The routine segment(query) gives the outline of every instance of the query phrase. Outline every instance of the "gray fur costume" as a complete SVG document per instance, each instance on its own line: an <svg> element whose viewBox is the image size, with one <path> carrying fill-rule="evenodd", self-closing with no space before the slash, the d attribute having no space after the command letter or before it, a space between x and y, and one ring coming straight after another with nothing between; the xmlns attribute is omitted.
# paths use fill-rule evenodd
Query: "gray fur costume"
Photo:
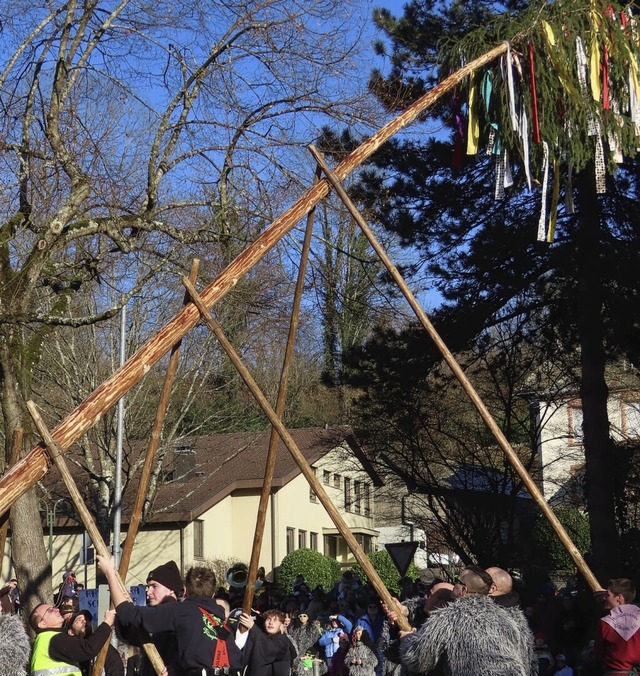
<svg viewBox="0 0 640 676"><path fill-rule="evenodd" d="M0 676L25 676L27 672L31 650L30 642L21 619L17 615L1 614L0 619Z"/></svg>
<svg viewBox="0 0 640 676"><path fill-rule="evenodd" d="M372 650L360 641L351 646L345 657L344 663L348 670L349 676L374 676L378 662L378 658ZM361 660L362 664L352 664L352 661L357 659Z"/></svg>
<svg viewBox="0 0 640 676"><path fill-rule="evenodd" d="M415 674L426 674L435 668L440 658L446 676L536 676L537 664L533 658L533 637L521 612L498 607L488 596L465 596L432 613L419 632L402 639L400 650L401 662L406 671Z"/></svg>

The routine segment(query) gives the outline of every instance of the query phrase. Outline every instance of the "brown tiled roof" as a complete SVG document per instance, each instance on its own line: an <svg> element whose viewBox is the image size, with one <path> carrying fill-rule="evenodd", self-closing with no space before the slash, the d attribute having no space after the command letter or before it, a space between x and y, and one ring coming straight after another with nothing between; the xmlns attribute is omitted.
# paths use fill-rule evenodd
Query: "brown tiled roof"
<svg viewBox="0 0 640 676"><path fill-rule="evenodd" d="M263 481L270 434L268 430L261 432L246 432L185 438L175 445L183 454L170 450L165 455L164 472L174 472L175 479L159 487L147 523L188 522L198 517L233 492L244 489L261 490ZM360 458L361 450L348 427L289 429L289 432L310 466L346 440ZM284 486L302 472L288 450L281 441L278 451L273 480L273 488ZM123 496L122 521L127 523L134 501L138 483L137 479L128 484ZM55 497L67 494L56 472L52 470L45 482ZM73 471L77 482L86 481L86 476L82 479L82 470L78 468Z"/></svg>

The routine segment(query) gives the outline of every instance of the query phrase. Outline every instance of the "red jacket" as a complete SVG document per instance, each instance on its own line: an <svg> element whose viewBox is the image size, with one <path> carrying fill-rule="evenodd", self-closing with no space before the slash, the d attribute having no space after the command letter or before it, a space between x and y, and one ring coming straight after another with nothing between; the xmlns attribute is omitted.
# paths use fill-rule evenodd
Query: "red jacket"
<svg viewBox="0 0 640 676"><path fill-rule="evenodd" d="M640 665L640 607L630 604L625 604L612 609L608 615L600 619L596 633L595 652L596 660L602 663L606 671L630 671L636 664Z"/></svg>

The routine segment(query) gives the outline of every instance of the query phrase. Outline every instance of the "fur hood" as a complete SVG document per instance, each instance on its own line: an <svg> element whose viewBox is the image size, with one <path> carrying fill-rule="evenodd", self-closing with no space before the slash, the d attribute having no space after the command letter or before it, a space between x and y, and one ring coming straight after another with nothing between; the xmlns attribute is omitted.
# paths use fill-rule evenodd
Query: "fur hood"
<svg viewBox="0 0 640 676"><path fill-rule="evenodd" d="M420 631L402 640L400 648L401 662L406 671L415 674L426 674L435 668L440 659L446 676L534 676L537 672L537 664L533 657L533 638L523 614L497 606L488 596L467 596L433 612Z"/></svg>
<svg viewBox="0 0 640 676"><path fill-rule="evenodd" d="M4 676L24 676L27 672L31 649L31 645L22 622L17 615L2 614L0 617L0 673Z"/></svg>

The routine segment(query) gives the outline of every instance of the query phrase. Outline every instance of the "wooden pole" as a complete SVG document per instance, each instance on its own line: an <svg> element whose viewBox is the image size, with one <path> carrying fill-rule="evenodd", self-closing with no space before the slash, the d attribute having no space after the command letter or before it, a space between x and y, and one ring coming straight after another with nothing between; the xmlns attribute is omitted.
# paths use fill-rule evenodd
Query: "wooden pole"
<svg viewBox="0 0 640 676"><path fill-rule="evenodd" d="M253 600L267 512L280 437L273 426L271 431L262 489L259 504L247 582L243 604L243 612L250 615ZM300 265L295 290L288 335L275 408L275 414L280 421L285 407L287 389L290 371L290 365L293 354L299 321L299 313L313 230L315 208L307 214L306 230L301 254ZM316 172L315 183L319 181L321 174L319 167Z"/></svg>
<svg viewBox="0 0 640 676"><path fill-rule="evenodd" d="M100 420L101 416L147 373L200 319L200 314L194 304L189 304L151 338L119 369L95 390L50 433L63 452ZM213 306L286 234L330 191L330 184L325 178L311 188L278 218L215 279L202 292L202 300L208 308ZM456 87L470 74L506 51L508 44L503 43L468 64L421 97L405 111L385 125L345 158L336 168L335 172L341 181L399 131L411 123L442 96ZM47 459L42 445L38 445L0 480L0 514L4 513L15 500L44 476L47 470Z"/></svg>
<svg viewBox="0 0 640 676"><path fill-rule="evenodd" d="M16 464L19 459L22 448L24 432L22 428L17 428L13 431L9 459L9 465L10 467ZM4 556L4 552L10 523L9 518L9 513L5 513L0 519L0 563Z"/></svg>
<svg viewBox="0 0 640 676"><path fill-rule="evenodd" d="M160 444L161 435L178 366L181 340L172 347L172 349L152 429L151 435L147 449L138 487L135 502L130 520L119 566L119 574L122 580L126 580L134 544L139 530L145 500L147 495L156 455ZM194 285L197 277L200 263L199 259L194 259L190 272L189 279ZM185 292L184 305L189 301L189 296Z"/></svg>
<svg viewBox="0 0 640 676"><path fill-rule="evenodd" d="M572 558L577 568L594 591L603 589L568 534L550 507L536 484L531 477L453 355L449 350L404 280L369 226L347 194L336 175L328 166L321 155L314 146L308 147L314 158L322 168L338 195L362 230L405 297L423 327L435 343L444 358L512 465L525 486Z"/></svg>
<svg viewBox="0 0 640 676"><path fill-rule="evenodd" d="M92 516L87 508L63 457L62 451L56 443L41 417L33 401L27 401L27 407L37 429L41 436L53 462L59 471L80 518L95 548L97 554L109 558L111 554L105 544ZM155 646L151 641L148 634L144 634L142 646L157 674L162 675L165 666ZM130 595L118 573L116 574L118 584L127 601L131 601Z"/></svg>
<svg viewBox="0 0 640 676"><path fill-rule="evenodd" d="M183 283L189 292L193 301L199 309L207 325L217 338L238 372L296 462L315 493L367 576L372 583L381 599L390 608L394 608L395 604L391 596L338 510L333 504L306 459L256 383L218 324L214 319L195 289L187 279L183 278ZM405 616L399 615L397 622L400 629L408 632L411 628Z"/></svg>

